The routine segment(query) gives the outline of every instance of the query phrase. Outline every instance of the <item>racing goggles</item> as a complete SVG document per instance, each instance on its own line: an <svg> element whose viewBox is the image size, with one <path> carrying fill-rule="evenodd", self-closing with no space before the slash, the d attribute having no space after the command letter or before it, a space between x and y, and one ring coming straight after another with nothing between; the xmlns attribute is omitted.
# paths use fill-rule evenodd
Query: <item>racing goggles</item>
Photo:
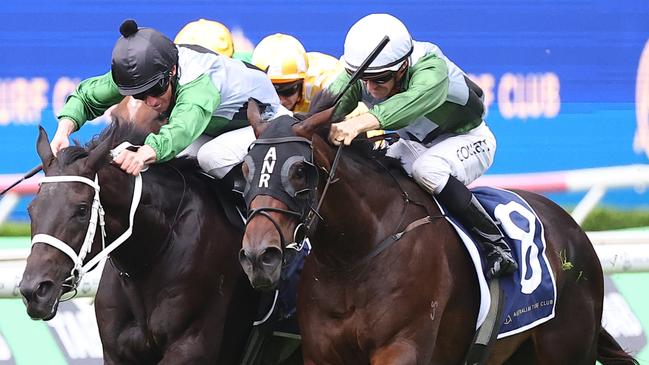
<svg viewBox="0 0 649 365"><path fill-rule="evenodd" d="M375 73L367 73L362 75L361 80L366 82L370 81L377 84L384 84L392 80L396 77L397 71L388 70L383 72Z"/></svg>
<svg viewBox="0 0 649 365"><path fill-rule="evenodd" d="M298 80L298 81L287 83L278 84L274 84L275 89L277 94L280 96L285 97L289 97L300 91L301 88L303 84L303 80Z"/></svg>
<svg viewBox="0 0 649 365"><path fill-rule="evenodd" d="M170 77L168 73L165 73L164 77L157 82L151 87L147 90L143 92L133 95L133 98L144 101L149 96L154 97L158 97L166 92L169 86Z"/></svg>

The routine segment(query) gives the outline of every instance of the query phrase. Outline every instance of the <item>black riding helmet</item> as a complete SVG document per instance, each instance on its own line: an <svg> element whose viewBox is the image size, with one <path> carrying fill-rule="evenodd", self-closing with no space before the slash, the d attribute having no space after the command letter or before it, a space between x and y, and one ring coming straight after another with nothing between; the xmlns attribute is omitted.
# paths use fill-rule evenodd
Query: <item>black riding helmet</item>
<svg viewBox="0 0 649 365"><path fill-rule="evenodd" d="M134 20L126 20L121 25L119 30L122 35L117 41L112 52L112 64L111 69L113 79L122 95L136 95L147 91L160 82L166 87L170 79L170 72L178 62L178 51L174 43L161 33L151 28L139 28Z"/></svg>

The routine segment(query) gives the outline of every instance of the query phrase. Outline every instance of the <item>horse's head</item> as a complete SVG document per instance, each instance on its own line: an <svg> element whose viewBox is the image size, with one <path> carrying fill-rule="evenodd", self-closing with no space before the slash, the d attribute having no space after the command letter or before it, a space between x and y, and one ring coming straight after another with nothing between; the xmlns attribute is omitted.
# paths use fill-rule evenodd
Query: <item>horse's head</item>
<svg viewBox="0 0 649 365"><path fill-rule="evenodd" d="M239 260L251 283L256 289L269 290L275 287L278 283L283 262L287 262L287 251L301 243L306 233L306 225L317 196L318 170L314 163L312 144L312 136L317 128L330 122L333 109L324 110L301 122L293 117L282 116L269 123L261 121L256 103L250 103L248 109L248 117L257 137L244 161L243 172L247 182L245 196L249 214Z"/></svg>
<svg viewBox="0 0 649 365"><path fill-rule="evenodd" d="M84 241L97 241L91 221L97 219L98 214L103 214L98 206L98 187L95 181L96 172L106 163L112 143L111 138L106 138L89 151L78 146L70 147L61 151L57 158L52 153L46 132L41 127L37 142L37 149L46 176L41 182L40 189L28 208L31 219L31 230L35 242L37 234L49 244L37 243L33 245L20 285L20 291L26 303L28 314L35 319L50 319L55 315L61 295L73 288L76 265L70 257L83 257L87 253L81 252Z"/></svg>

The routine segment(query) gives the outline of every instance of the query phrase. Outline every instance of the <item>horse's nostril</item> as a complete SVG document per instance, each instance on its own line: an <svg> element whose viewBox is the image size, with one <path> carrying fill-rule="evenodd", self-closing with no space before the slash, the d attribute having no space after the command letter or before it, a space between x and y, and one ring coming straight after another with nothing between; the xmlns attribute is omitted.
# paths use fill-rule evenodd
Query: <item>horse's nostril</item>
<svg viewBox="0 0 649 365"><path fill-rule="evenodd" d="M50 292L54 284L52 281L42 281L38 286L35 292L34 293L36 297L36 298L43 299L41 298L46 298Z"/></svg>
<svg viewBox="0 0 649 365"><path fill-rule="evenodd" d="M266 248L263 252L261 256L261 263L265 266L272 266L276 265L280 263L282 258L282 252L279 248L271 246L271 247Z"/></svg>

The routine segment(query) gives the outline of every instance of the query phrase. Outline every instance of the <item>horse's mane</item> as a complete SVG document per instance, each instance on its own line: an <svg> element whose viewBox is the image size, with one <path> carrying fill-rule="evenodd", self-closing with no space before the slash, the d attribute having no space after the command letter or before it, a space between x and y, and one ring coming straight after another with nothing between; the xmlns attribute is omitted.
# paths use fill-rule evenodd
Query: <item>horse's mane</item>
<svg viewBox="0 0 649 365"><path fill-rule="evenodd" d="M348 148L351 153L347 155L362 163L371 160L375 160L381 165L391 171L401 174L405 174L400 159L386 156L387 150L386 148L375 149L373 142L363 138L356 138ZM336 96L326 89L316 94L311 103L308 114L309 115L325 110L333 106ZM326 123L323 127L317 129L315 133L325 141L328 141L328 134L332 123ZM369 165L380 169L379 172L386 172L376 164L369 164ZM340 121L340 117L334 112L334 122Z"/></svg>
<svg viewBox="0 0 649 365"><path fill-rule="evenodd" d="M103 142L108 140L113 142L112 148L125 141L137 146L144 144L145 139L150 132L138 127L135 123L125 122L115 118L112 123L99 134L95 136L87 143L83 146L77 143L61 150L58 154L56 160L61 168L65 167L82 158L88 157L89 153L99 146ZM196 159L192 157L175 158L167 162L156 164L150 166L150 171L163 173L158 167L159 165L168 164L181 171L192 172L200 172L201 170ZM108 154L105 157L105 163L109 163Z"/></svg>

